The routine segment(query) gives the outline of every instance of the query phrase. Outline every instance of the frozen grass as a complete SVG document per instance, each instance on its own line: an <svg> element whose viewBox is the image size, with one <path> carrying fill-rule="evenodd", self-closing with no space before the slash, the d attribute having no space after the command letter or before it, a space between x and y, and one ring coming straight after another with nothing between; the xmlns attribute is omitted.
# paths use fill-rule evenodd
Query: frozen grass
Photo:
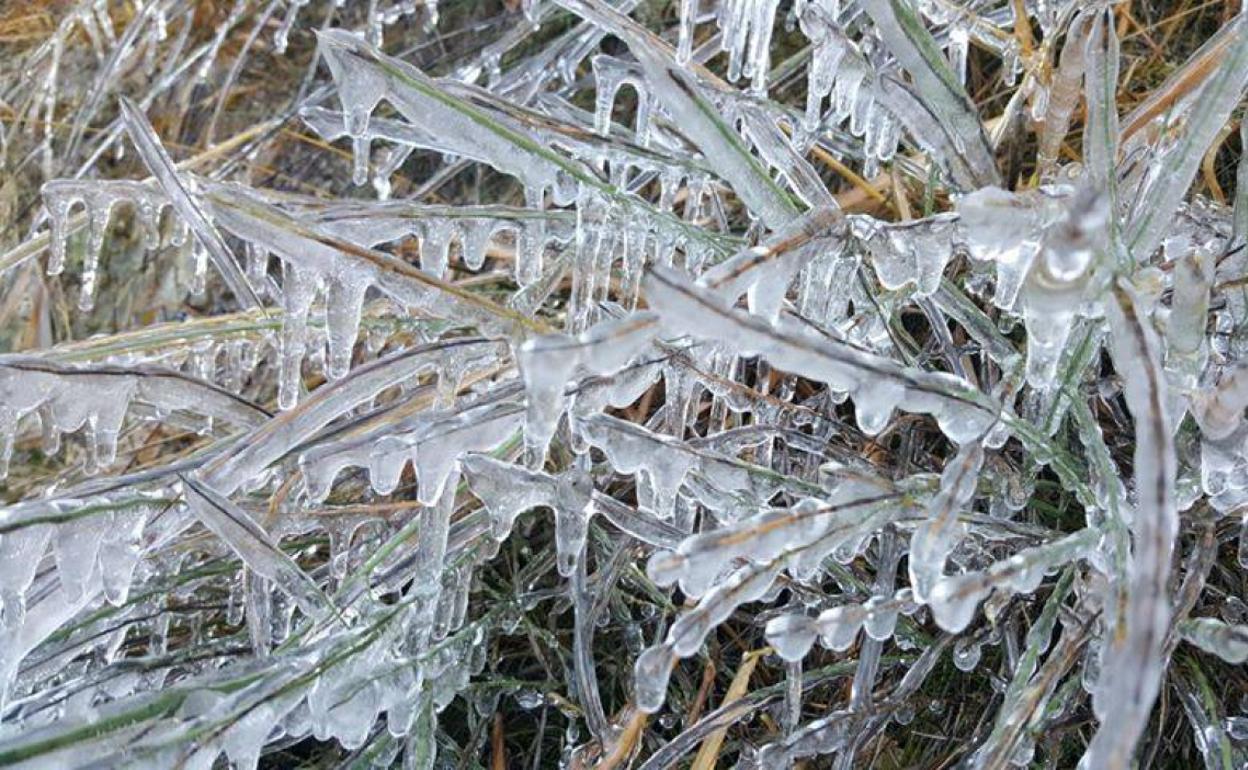
<svg viewBox="0 0 1248 770"><path fill-rule="evenodd" d="M1235 3L846 0L524 0L506 3L397 0L75 0L52 4L16 1L0 8L0 467L0 766L273 767L950 767L1239 767L1248 761L1248 576L1247 162L1248 21Z"/></svg>

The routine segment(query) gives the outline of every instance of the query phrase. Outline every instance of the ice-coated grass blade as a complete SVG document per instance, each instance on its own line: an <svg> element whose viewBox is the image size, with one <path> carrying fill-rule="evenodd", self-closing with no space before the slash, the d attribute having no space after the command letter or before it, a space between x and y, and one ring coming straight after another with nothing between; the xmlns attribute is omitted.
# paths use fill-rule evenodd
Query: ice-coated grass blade
<svg viewBox="0 0 1248 770"><path fill-rule="evenodd" d="M250 306L260 306L261 302L238 266L232 254L214 225L203 213L195 199L185 185L171 159L161 144L154 130L139 107L127 97L121 97L119 102L128 134L157 183L169 198L174 207L190 226L194 235L208 252L211 259L238 300Z"/></svg>

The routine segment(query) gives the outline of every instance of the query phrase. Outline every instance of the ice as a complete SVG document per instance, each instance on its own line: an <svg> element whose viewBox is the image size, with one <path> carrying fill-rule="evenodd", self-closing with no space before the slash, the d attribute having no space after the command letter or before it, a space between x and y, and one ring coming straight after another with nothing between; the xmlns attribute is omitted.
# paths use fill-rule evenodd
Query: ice
<svg viewBox="0 0 1248 770"><path fill-rule="evenodd" d="M1167 348L1165 364L1168 372L1173 372L1179 387L1187 391L1194 386L1205 363L1205 338L1211 290L1215 277L1215 260L1212 253L1202 249L1195 249L1178 257L1175 268L1171 308L1166 327ZM1174 415L1176 420L1181 417L1181 413Z"/></svg>
<svg viewBox="0 0 1248 770"><path fill-rule="evenodd" d="M638 658L634 667L634 697L637 707L644 712L653 713L660 709L664 700L668 681L676 658L669 645L657 645L647 649Z"/></svg>
<svg viewBox="0 0 1248 770"><path fill-rule="evenodd" d="M1023 193L1014 193L995 187L985 187L958 199L956 204L969 253L975 259L993 262L996 266L996 287L993 301L996 306L1007 310L1013 308L1023 283L1039 250L1044 230L1060 217L1062 199L1071 193L1066 187L1041 188Z"/></svg>
<svg viewBox="0 0 1248 770"><path fill-rule="evenodd" d="M654 99L709 160L713 161L723 176L766 224L777 227L795 217L799 211L791 199L759 166L758 162L745 148L739 136L730 130L725 131L726 124L710 101L704 85L675 65L674 52L664 43L631 20L603 4L581 0L561 0L561 5L600 25L626 42L640 65ZM765 73L751 73L765 78Z"/></svg>
<svg viewBox="0 0 1248 770"><path fill-rule="evenodd" d="M743 294L747 294L749 310L773 322L779 317L786 293L796 274L825 249L839 247L845 235L844 216L833 206L814 209L787 227L775 232L758 245L739 253L708 270L699 277L698 284L713 290L729 303L734 303Z"/></svg>
<svg viewBox="0 0 1248 770"><path fill-rule="evenodd" d="M801 29L814 46L808 77L806 107L802 127L807 131L813 131L821 124L823 100L831 93L836 82L840 62L853 43L846 38L835 20L835 13L826 11L823 3L807 3L799 18Z"/></svg>
<svg viewBox="0 0 1248 770"><path fill-rule="evenodd" d="M43 209L19 206L0 266L6 356L0 356L0 466L12 466L0 512L0 756L40 765L248 766L301 740L333 741L363 764L431 767L464 759L450 714L480 725L495 764L587 763L674 766L733 729L741 767L861 764L891 723L916 727L937 665L1000 695L963 740L968 767L1052 761L1041 734L1089 711L1087 767L1130 767L1164 686L1176 696L1197 752L1208 762L1238 761L1239 719L1203 681L1207 661L1248 662L1243 602L1221 594L1228 560L1203 577L1229 535L1248 553L1248 380L1243 371L1248 161L1231 187L1224 163L1242 143L1226 134L1243 96L1248 27L1237 14L1153 89L1120 62L1124 21L1103 4L676 0L657 8L626 0L523 1L493 17L450 13L437 27L435 0L225 2L207 17L192 4L145 0L123 15L102 0L80 0L21 54L27 88L0 92L0 161L42 190ZM661 710L677 661L732 647L749 658L731 692ZM249 124L250 72L270 65L295 72L298 91ZM567 669L493 687L497 651L525 657L525 636ZM509 707L566 730L520 757ZM73 273L77 297L34 270L45 257L49 273ZM771 736L742 727L763 708L777 717ZM678 672L682 694L696 692L699 660ZM324 140L292 141L291 116Z"/></svg>
<svg viewBox="0 0 1248 770"><path fill-rule="evenodd" d="M1187 621L1181 627L1181 632L1184 639L1204 651L1217 656L1229 663L1238 665L1248 661L1248 626L1228 624L1213 618L1201 618Z"/></svg>
<svg viewBox="0 0 1248 770"><path fill-rule="evenodd" d="M44 443L59 446L59 434L85 429L90 452L88 460L91 468L112 465L115 460L120 432L131 401L141 401L163 411L187 410L242 426L255 425L267 415L263 410L213 385L173 371L156 367L71 366L44 359L18 355L0 356L0 456L7 462L15 435L23 418L38 412L46 438Z"/></svg>
<svg viewBox="0 0 1248 770"><path fill-rule="evenodd" d="M637 478L639 499L663 519L670 520L675 512L677 496L687 474L698 461L698 456L670 438L651 433L630 423L604 415L599 415L579 423L578 429L589 443L603 450L612 466L621 473L634 474Z"/></svg>
<svg viewBox="0 0 1248 770"><path fill-rule="evenodd" d="M306 614L320 614L332 605L312 579L280 549L249 515L213 489L189 477L183 478L193 511L201 522L229 544L257 574L273 581L296 600Z"/></svg>
<svg viewBox="0 0 1248 770"><path fill-rule="evenodd" d="M649 142L649 125L651 108L649 104L649 93L630 65L616 58L601 54L593 57L592 66L595 78L595 130L604 136L609 135L612 110L618 91L625 85L632 86L637 95L636 134L638 144L643 146Z"/></svg>
<svg viewBox="0 0 1248 770"><path fill-rule="evenodd" d="M974 497L984 456L983 448L975 441L964 445L946 466L941 478L941 491L929 502L926 520L915 528L910 545L909 569L911 584L917 602L927 602L934 587L942 579L947 558L965 534L965 526L958 519L959 514L967 509Z"/></svg>
<svg viewBox="0 0 1248 770"><path fill-rule="evenodd" d="M1227 370L1223 375L1223 379L1212 388L1198 392L1193 398L1194 414L1204 435L1213 442L1220 442L1234 435L1243 423L1244 410L1248 405L1248 369L1241 365Z"/></svg>
<svg viewBox="0 0 1248 770"><path fill-rule="evenodd" d="M1229 37L1225 54L1217 63L1208 80L1194 97L1188 120L1188 129L1181 138L1174 142L1152 166L1153 178L1136 200L1133 214L1124 234L1125 243L1137 260L1146 260L1161 242L1183 199L1183 193L1190 185L1198 170L1205 151L1212 143L1213 138L1225 123L1232 109L1248 85L1248 19L1241 13L1234 17L1222 32Z"/></svg>
<svg viewBox="0 0 1248 770"><path fill-rule="evenodd" d="M367 469L373 490L381 495L393 492L405 467L411 462L418 479L417 499L428 505L438 499L455 474L457 460L466 452L491 450L508 441L517 433L522 415L519 405L508 399L511 389L503 388L499 392L447 412L433 410L396 423L383 411L374 422L359 426L350 440L308 447L299 457L310 499L319 503L328 496L337 475L345 468L358 467Z"/></svg>
<svg viewBox="0 0 1248 770"><path fill-rule="evenodd" d="M935 42L916 17L911 6L895 3L876 3L864 7L884 43L914 80L918 98L939 121L941 131L948 133L958 154L962 155L977 186L994 185L998 176L987 139L968 96L945 62L937 55Z"/></svg>
<svg viewBox="0 0 1248 770"><path fill-rule="evenodd" d="M720 529L692 536L684 540L673 554L655 553L648 569L652 578L662 586L679 581L683 591L690 596L701 596L719 574L738 558L745 558L760 564L770 562L789 551L819 543L819 553L825 553L863 532L874 520L878 506L900 503L882 481L868 477L850 477L840 483L833 494L825 501L806 499L792 507L768 510Z"/></svg>
<svg viewBox="0 0 1248 770"><path fill-rule="evenodd" d="M555 511L557 534L556 538L560 574L570 575L579 557L593 510L591 495L593 489L591 480L583 474L572 471L556 477L532 471L479 454L466 456L463 466L469 485L490 513L490 535L499 542L507 538L518 515L534 507L541 506L551 507Z"/></svg>
<svg viewBox="0 0 1248 770"><path fill-rule="evenodd" d="M787 614L776 617L769 621L766 627L766 634L768 641L775 649L777 654L786 661L799 661L803 659L812 646L818 634L818 627L815 621L807 616Z"/></svg>
<svg viewBox="0 0 1248 770"><path fill-rule="evenodd" d="M560 419L567 410L566 386L576 372L583 371L599 375L608 374L623 367L649 344L656 330L655 318L641 312L623 319L604 321L573 337L560 334L535 337L525 341L516 353L526 388L527 416L525 438L532 462L539 464L544 460L548 445Z"/></svg>
<svg viewBox="0 0 1248 770"><path fill-rule="evenodd" d="M771 586L776 576L775 568L748 566L734 571L730 577L702 597L697 606L681 615L669 629L665 642L648 648L637 660L634 672L636 705L640 710L651 713L658 710L663 703L671 666L677 658L684 658L695 654L712 628L721 623L741 604L759 599Z"/></svg>
<svg viewBox="0 0 1248 770"><path fill-rule="evenodd" d="M1106 194L1085 188L1072 198L1063 218L1047 230L1022 293L1023 314L1027 330L1027 379L1033 386L1044 389L1051 387L1074 320L1080 311L1095 255L1104 251L1110 219L1109 200Z"/></svg>
<svg viewBox="0 0 1248 770"><path fill-rule="evenodd" d="M970 639L962 638L955 644L953 652L953 662L960 671L969 672L974 670L978 665L982 657L982 644Z"/></svg>
<svg viewBox="0 0 1248 770"><path fill-rule="evenodd" d="M933 585L928 601L937 624L951 633L959 633L969 624L980 602L987 598L991 590L1012 593L1030 593L1036 591L1046 571L1084 556L1099 542L1100 532L1094 529L1086 529L1048 543L1021 551L982 570L943 577Z"/></svg>
<svg viewBox="0 0 1248 770"><path fill-rule="evenodd" d="M855 236L865 244L880 282L886 289L896 290L912 284L918 296L929 296L937 290L946 264L954 255L957 216L945 214L909 223L882 225L872 217L855 217L853 221Z"/></svg>
<svg viewBox="0 0 1248 770"><path fill-rule="evenodd" d="M1138 499L1131 522L1134 547L1130 564L1125 633L1106 641L1105 666L1092 702L1102 723L1084 758L1092 764L1125 762L1148 721L1150 709L1161 688L1165 666L1162 642L1170 623L1170 603L1167 597L1172 551L1179 526L1174 489L1176 470L1174 438L1168 421L1166 385L1160 361L1160 342L1153 327L1140 316L1146 306L1128 287L1117 286L1107 309L1114 361L1123 375L1125 400L1135 419L1134 475Z"/></svg>
<svg viewBox="0 0 1248 770"><path fill-rule="evenodd" d="M74 226L71 214L79 203L84 209L83 216L89 224L83 270L82 290L79 300L80 307L89 310L93 304L99 262L114 209L129 204L146 233L155 232L159 215L167 204L164 194L150 184L125 180L95 181L53 180L43 184L42 193L50 227L50 252L47 269L50 275L60 274L64 267L69 239ZM149 235L146 243L150 248L155 246Z"/></svg>
<svg viewBox="0 0 1248 770"><path fill-rule="evenodd" d="M964 443L987 429L995 417L986 397L971 394L956 377L908 370L893 362L823 336L816 336L803 327L782 321L779 325L770 325L762 319L732 312L719 298L686 283L672 273L657 268L649 274L643 288L652 308L659 314L667 331L682 334L691 333L735 346L743 352L761 354L779 368L826 383L830 387L864 399L870 406L897 408L931 414L951 438ZM893 389L889 401L872 400L873 392L882 384Z"/></svg>
<svg viewBox="0 0 1248 770"><path fill-rule="evenodd" d="M259 306L260 302L238 266L235 258L212 221L202 210L193 189L188 187L188 181L182 178L141 109L129 99L122 97L120 103L124 126L140 157L151 173L156 184L167 197L170 204L188 225L196 240L206 251L238 302L249 307ZM146 208L154 212L159 208L149 203Z"/></svg>
<svg viewBox="0 0 1248 770"><path fill-rule="evenodd" d="M25 594L34 579L52 533L52 527L35 525L0 535L0 590L0 608L3 612L0 627L11 631L19 627L24 620L26 603Z"/></svg>

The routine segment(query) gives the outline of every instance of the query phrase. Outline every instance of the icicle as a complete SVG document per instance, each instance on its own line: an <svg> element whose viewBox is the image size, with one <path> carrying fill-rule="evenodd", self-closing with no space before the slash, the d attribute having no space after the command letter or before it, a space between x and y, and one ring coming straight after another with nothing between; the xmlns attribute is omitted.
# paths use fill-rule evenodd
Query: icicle
<svg viewBox="0 0 1248 770"><path fill-rule="evenodd" d="M909 563L910 579L916 600L926 603L933 588L943 575L946 560L965 533L965 526L956 519L973 499L984 455L979 442L968 442L948 464L941 477L941 491L930 501L926 520L916 528L911 539Z"/></svg>
<svg viewBox="0 0 1248 770"><path fill-rule="evenodd" d="M292 409L297 403L302 380L302 362L307 349L307 317L319 283L314 273L285 261L282 299L284 312L282 321L279 376L279 391L278 402L281 409L286 410Z"/></svg>
<svg viewBox="0 0 1248 770"><path fill-rule="evenodd" d="M996 419L996 413L979 394L971 392L954 376L907 370L890 361L812 332L806 325L781 319L780 325L767 324L764 320L730 311L719 298L658 267L647 275L644 290L652 308L660 314L665 329L676 335L694 334L731 345L743 354L759 353L779 368L825 383L834 390L853 392L859 411L860 426L873 428L895 408L932 414L946 435L960 443L979 437Z"/></svg>
<svg viewBox="0 0 1248 770"><path fill-rule="evenodd" d="M639 144L644 146L647 142L650 107L648 92L634 66L616 58L599 54L591 60L595 81L595 98L594 127L596 132L603 136L609 136L613 106L620 88L626 85L632 86L637 96L636 121L636 133Z"/></svg>
<svg viewBox="0 0 1248 770"><path fill-rule="evenodd" d="M1065 218L1047 231L1023 293L1023 310L1027 333L1027 381L1035 387L1045 389L1052 386L1059 359L1080 306L1095 255L1103 251L1110 214L1108 198L1105 194L1085 190L1072 199Z"/></svg>
<svg viewBox="0 0 1248 770"><path fill-rule="evenodd" d="M604 415L599 415L579 423L578 428L587 441L603 450L612 466L622 473L637 474L639 498L662 519L670 520L675 510L677 495L686 475L696 462L695 456L664 437L650 433L627 422Z"/></svg>
<svg viewBox="0 0 1248 770"><path fill-rule="evenodd" d="M58 275L63 269L70 229L70 213L77 203L84 204L88 230L87 244L83 259L82 289L78 304L85 313L93 306L100 257L103 251L112 212L117 205L125 203L132 205L145 235L145 243L149 248L153 247L154 222L166 203L163 195L153 187L144 183L122 180L94 181L68 180L53 180L43 184L42 193L49 217L50 231L49 241L51 249L48 264L48 274Z"/></svg>
<svg viewBox="0 0 1248 770"><path fill-rule="evenodd" d="M841 61L852 43L846 39L835 21L835 13L829 13L819 3L808 3L799 17L801 29L812 42L813 47L808 75L806 110L803 120L803 128L809 132L816 131L822 120L822 102L833 90Z"/></svg>
<svg viewBox="0 0 1248 770"><path fill-rule="evenodd" d="M906 223L882 225L870 217L854 217L854 234L865 242L872 257L872 263L882 285L888 290L896 290L913 283L918 296L931 296L939 287L945 265L953 257L956 216L946 214Z"/></svg>
<svg viewBox="0 0 1248 770"><path fill-rule="evenodd" d="M36 574L54 528L46 525L35 525L12 531L0 536L0 624L0 628L12 631L20 627L24 621L26 606L26 593ZM0 682L0 693L4 688Z"/></svg>
<svg viewBox="0 0 1248 770"><path fill-rule="evenodd" d="M656 329L653 317L646 314L635 314L625 319L605 321L590 328L575 337L552 335L538 337L525 341L516 353L526 387L528 411L525 433L525 441L531 465L536 468L543 463L549 442L566 407L564 392L566 384L579 367L595 374L607 374L624 366L649 343Z"/></svg>

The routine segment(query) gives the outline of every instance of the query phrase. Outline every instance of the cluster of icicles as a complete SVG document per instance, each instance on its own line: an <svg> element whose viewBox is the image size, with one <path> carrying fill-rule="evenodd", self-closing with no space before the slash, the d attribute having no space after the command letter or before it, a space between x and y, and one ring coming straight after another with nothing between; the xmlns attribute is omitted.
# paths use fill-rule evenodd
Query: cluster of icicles
<svg viewBox="0 0 1248 770"><path fill-rule="evenodd" d="M754 758L760 767L851 748L853 719L866 719L884 642L914 651L924 616L951 635L1060 575L1028 647L1047 648L1065 592L1081 590L1105 613L1085 683L1100 719L1122 707L1122 661L1138 661L1141 682L1161 680L1160 662L1117 646L1111 623L1139 624L1162 553L1128 553L1127 527L1152 527L1171 543L1179 512L1203 497L1222 515L1248 505L1248 374L1230 337L1245 308L1230 298L1205 333L1214 285L1239 278L1244 259L1217 260L1248 236L1248 160L1235 209L1176 202L1164 227L1120 202L1166 198L1165 172L1124 171L1114 199L1091 159L1021 193L999 187L989 148L973 138L917 137L960 191L950 211L898 223L843 213L801 152L846 119L866 169L894 157L920 97L895 73L922 69L893 10L808 0L793 9L813 48L805 115L790 115L715 81L671 76L674 63L694 63L698 2L683 1L676 50L648 39L605 2L564 0L588 21L567 34L578 65L606 29L628 43L637 61L595 56L596 112L587 116L553 91L520 105L498 95L525 85L501 76L488 88L427 75L345 30L320 32L320 54L332 74L341 110L307 103L299 116L326 140L350 139L355 185L373 182L379 201L329 201L268 192L164 168L129 121L151 181L55 180L44 185L51 274L81 263L79 309L90 311L115 211L129 211L147 249L170 249L193 263L193 293L205 292L223 234L246 245L239 302L271 302L281 327L258 343L214 349L185 366L170 352L79 363L49 355L0 357L0 468L6 468L17 436L39 424L51 453L65 432L85 431L91 470L111 470L128 414L160 422L196 415L198 433L236 433L164 470L96 479L0 510L0 694L22 727L53 729L59 717L129 721L132 692L154 698L154 728L103 751L158 766L188 759L177 739L192 735L191 764L209 767L222 751L237 765L253 767L267 742L309 735L364 747L383 713L389 736L424 735L428 763L437 715L484 665L489 636L515 623L514 607L469 612L474 567L493 556L529 509L554 512L558 573L571 581L582 625L587 537L595 515L650 548L648 579L693 601L636 660L632 702L644 713L662 709L673 667L747 602L776 602L787 587L840 583L842 596L793 601L766 621L765 635L801 694L801 663L817 642L834 651L862 649L852 709L788 729ZM100 667L73 672L93 685L76 691L52 674L90 645L107 664L120 659L125 630L91 642L56 630L103 606L160 612L154 600L132 603L132 583L180 597L182 576L222 566L164 550L199 523L245 564L229 603L259 658L288 662L238 674L204 665L167 684L168 667L110 682ZM1170 511L1120 480L1096 423L1060 375L1106 338L1133 413L1160 382L1159 426L1141 428L1135 469L1169 479ZM526 207L425 205L392 199L392 177L415 151L490 166L523 184ZM890 477L857 456L827 456L848 427L834 413L849 399L860 437L886 435L900 412L932 420L951 445L942 472ZM765 95L775 0L731 0L715 11L730 73ZM1039 470L1014 468L996 452L1011 440L1050 467L1089 513L1086 528L1061 534L1011 521L1027 504ZM997 26L965 26L953 3L931 0L918 10L942 29L941 49L960 84L970 39L1020 66ZM1035 747L1011 718L1037 664L1019 662L996 729L973 757L1027 764ZM949 354L945 372L917 366L893 335L886 315L911 303L927 314ZM410 464L417 483L408 519L310 512L341 496L394 494ZM1180 623L1182 639L1236 664L1248 659L1248 627L1211 617ZM418 342L357 344L369 301L432 321ZM1159 250L1170 270L1144 268L1112 286L1100 269L1118 219L1141 260ZM508 261L516 291L499 305L449 281ZM314 579L280 545L319 529L330 533L330 564ZM1242 95L1248 37L1242 13L1231 26L1225 87ZM726 232L725 182L760 223L753 246ZM266 360L276 369L276 417L240 394ZM1080 57L1108 49L1098 8L1076 16ZM1085 479L1052 438L1069 414L1089 463ZM638 89L637 122L629 138L610 119L622 85ZM566 275L572 277L562 333L537 320ZM1136 149L1160 168L1187 168L1189 151L1181 144ZM616 416L662 382L663 406L641 424ZM1024 355L974 301L983 300L1026 328ZM949 338L949 319L962 329L991 380L980 381ZM917 687L943 648L920 650L897 691ZM1158 450L1190 414L1197 438L1184 456ZM71 742L56 758L67 766L99 760L101 746ZM984 637L953 647L959 669L975 668ZM1068 106L1031 83L1032 108L1047 116ZM279 520L252 496L278 489L291 508ZM950 262L968 256L971 294L946 279ZM602 479L631 479L635 506L607 495ZM167 616L151 632L149 655L171 654ZM873 586L838 568L866 558L878 568ZM305 393L307 358L319 361L327 383ZM453 517L462 480L481 508ZM418 268L392 253L397 242L419 242ZM4 729L0 752L24 750L26 737ZM305 3L292 0L281 37ZM1106 109L1087 84L1090 114ZM1175 493L1175 475L1199 476ZM56 570L38 570L50 546ZM896 585L902 554L909 585Z"/></svg>

